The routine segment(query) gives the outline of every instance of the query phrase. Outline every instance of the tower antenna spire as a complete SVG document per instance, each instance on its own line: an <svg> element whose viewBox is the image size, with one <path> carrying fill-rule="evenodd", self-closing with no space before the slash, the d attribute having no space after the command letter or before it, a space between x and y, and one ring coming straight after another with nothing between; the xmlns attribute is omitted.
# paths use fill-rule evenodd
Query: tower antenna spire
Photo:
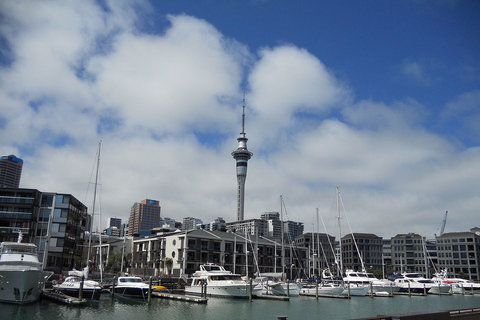
<svg viewBox="0 0 480 320"><path fill-rule="evenodd" d="M254 154L247 149L247 140L245 130L245 92L244 90L242 117L242 131L237 139L238 143L238 148L234 151L231 154L236 161L236 169L238 186L237 195L237 221L244 220L244 205L245 183L246 178L247 174L247 165L248 161Z"/></svg>
<svg viewBox="0 0 480 320"><path fill-rule="evenodd" d="M242 109L243 107L242 116L242 132L240 133L244 134L245 132L245 91L244 89L243 101L243 105Z"/></svg>

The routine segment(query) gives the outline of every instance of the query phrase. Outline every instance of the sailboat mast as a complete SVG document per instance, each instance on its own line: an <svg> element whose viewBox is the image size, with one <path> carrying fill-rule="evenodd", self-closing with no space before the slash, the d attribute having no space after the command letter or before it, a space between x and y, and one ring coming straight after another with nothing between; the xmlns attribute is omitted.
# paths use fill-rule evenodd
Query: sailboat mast
<svg viewBox="0 0 480 320"><path fill-rule="evenodd" d="M336 187L336 192L337 198L336 196L338 215L338 219L339 239L339 250L340 258L339 256L340 266L340 275L344 274L343 273L343 263L342 244L342 239L341 226L340 207L340 202L339 204L340 198L340 194L339 187Z"/></svg>
<svg viewBox="0 0 480 320"><path fill-rule="evenodd" d="M284 241L284 230L283 211L283 197L284 196L280 195L281 217L281 241L282 261L281 259L282 267L282 277L284 276L285 270L285 260Z"/></svg>
<svg viewBox="0 0 480 320"><path fill-rule="evenodd" d="M100 141L98 146L97 159L96 170L96 174L94 188L93 204L92 209L92 217L90 223L89 241L87 257L87 266L88 266L90 259L91 244L92 240L92 235L94 223L95 210L96 200L97 189L99 172L100 155L101 147L101 141ZM101 262L101 253L100 255L100 264ZM101 251L101 246L100 249Z"/></svg>
<svg viewBox="0 0 480 320"><path fill-rule="evenodd" d="M320 276L321 263L320 260L320 247L319 230L319 210L320 209L316 208L317 227L317 232L316 236L317 240L317 247L318 271L318 275ZM323 247L322 250L323 252Z"/></svg>

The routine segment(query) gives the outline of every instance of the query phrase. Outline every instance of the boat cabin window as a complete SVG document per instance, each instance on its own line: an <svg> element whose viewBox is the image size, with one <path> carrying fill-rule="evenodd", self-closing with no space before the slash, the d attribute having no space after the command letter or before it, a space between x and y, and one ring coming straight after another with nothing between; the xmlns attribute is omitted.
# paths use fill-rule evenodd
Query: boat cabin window
<svg viewBox="0 0 480 320"><path fill-rule="evenodd" d="M36 254L36 249L35 247L17 246L4 246L2 249L2 253L15 253L32 254Z"/></svg>
<svg viewBox="0 0 480 320"><path fill-rule="evenodd" d="M217 276L212 276L209 278L213 281L217 281L232 280L241 280L241 276L237 275L219 275Z"/></svg>
<svg viewBox="0 0 480 320"><path fill-rule="evenodd" d="M207 271L221 271L221 268L218 266L213 266L215 265L209 266L211 265L206 265L205 267L204 265L204 269Z"/></svg>
<svg viewBox="0 0 480 320"><path fill-rule="evenodd" d="M141 278L120 278L119 281L125 283L129 282L132 283L139 283L143 282Z"/></svg>

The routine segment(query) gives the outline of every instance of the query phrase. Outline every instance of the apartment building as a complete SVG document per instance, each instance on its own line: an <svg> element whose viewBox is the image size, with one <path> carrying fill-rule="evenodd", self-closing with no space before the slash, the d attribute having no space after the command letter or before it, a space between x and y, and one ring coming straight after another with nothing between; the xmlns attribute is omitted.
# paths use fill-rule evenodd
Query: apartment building
<svg viewBox="0 0 480 320"><path fill-rule="evenodd" d="M436 240L438 267L440 269L448 269L449 276L456 277L461 277L476 281L480 281L480 228L473 228L468 232L453 232L445 233L437 237Z"/></svg>

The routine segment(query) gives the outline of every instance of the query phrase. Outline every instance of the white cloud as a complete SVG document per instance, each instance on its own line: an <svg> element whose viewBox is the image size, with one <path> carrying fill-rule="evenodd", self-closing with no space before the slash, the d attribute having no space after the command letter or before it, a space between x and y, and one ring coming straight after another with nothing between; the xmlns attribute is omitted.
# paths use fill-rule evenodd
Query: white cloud
<svg viewBox="0 0 480 320"><path fill-rule="evenodd" d="M408 61L404 61L401 67L401 70L404 75L425 86L430 86L432 83L432 79L428 71L428 69L423 63L419 62Z"/></svg>

